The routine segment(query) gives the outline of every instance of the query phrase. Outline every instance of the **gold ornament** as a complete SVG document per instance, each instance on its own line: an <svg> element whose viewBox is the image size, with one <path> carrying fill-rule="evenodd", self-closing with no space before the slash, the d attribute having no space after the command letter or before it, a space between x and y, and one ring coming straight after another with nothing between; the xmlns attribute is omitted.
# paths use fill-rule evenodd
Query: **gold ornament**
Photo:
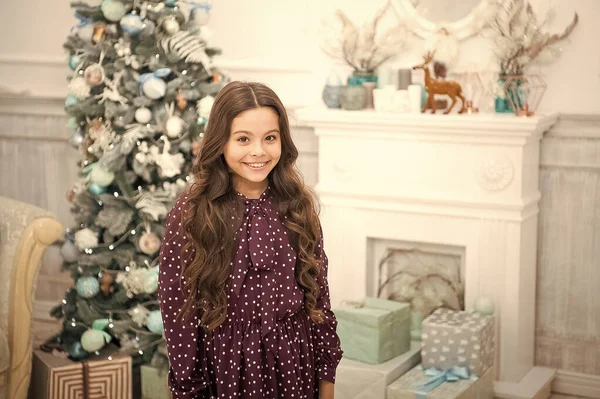
<svg viewBox="0 0 600 399"><path fill-rule="evenodd" d="M188 103L181 90L179 90L176 96L177 105L179 109L183 111L184 110L186 109Z"/></svg>
<svg viewBox="0 0 600 399"><path fill-rule="evenodd" d="M114 277L109 273L103 273L101 277L100 278L100 286L101 290L105 296L107 296L111 294L114 290L113 281L114 283Z"/></svg>
<svg viewBox="0 0 600 399"><path fill-rule="evenodd" d="M104 23L100 21L94 24L93 31L92 39L91 40L93 44L96 44L100 42L104 35L106 27L105 23Z"/></svg>

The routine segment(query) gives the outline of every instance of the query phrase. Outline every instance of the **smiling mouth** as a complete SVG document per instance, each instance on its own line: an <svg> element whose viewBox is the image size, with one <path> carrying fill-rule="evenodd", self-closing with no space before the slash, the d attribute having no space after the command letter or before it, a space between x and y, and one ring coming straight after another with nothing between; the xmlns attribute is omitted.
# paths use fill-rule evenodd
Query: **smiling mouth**
<svg viewBox="0 0 600 399"><path fill-rule="evenodd" d="M256 163L258 162L252 163L248 163L244 162L243 164L253 170L260 170L264 168L270 161L265 161L267 162Z"/></svg>

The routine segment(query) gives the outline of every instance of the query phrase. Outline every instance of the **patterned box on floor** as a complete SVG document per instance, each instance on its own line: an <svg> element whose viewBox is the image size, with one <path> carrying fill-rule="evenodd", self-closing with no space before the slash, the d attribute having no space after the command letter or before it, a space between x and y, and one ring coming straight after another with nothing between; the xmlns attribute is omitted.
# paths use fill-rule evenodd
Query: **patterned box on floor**
<svg viewBox="0 0 600 399"><path fill-rule="evenodd" d="M142 365L141 368L142 399L167 399L171 398L171 393L168 386L168 369L161 369L148 365Z"/></svg>
<svg viewBox="0 0 600 399"><path fill-rule="evenodd" d="M420 363L420 343L414 342L409 350L402 355L380 364L372 365L344 358L341 360L336 372L335 395L335 399L385 399L388 385L413 368Z"/></svg>
<svg viewBox="0 0 600 399"><path fill-rule="evenodd" d="M427 372L419 365L389 385L387 389L387 399L493 399L493 393L494 369L490 368L480 377L469 375L467 368L462 368L462 372L458 371L452 376L439 370L430 369Z"/></svg>
<svg viewBox="0 0 600 399"><path fill-rule="evenodd" d="M64 358L54 356L50 353L39 350L34 350L33 355L32 370L30 388L31 397L37 399L57 399L76 398L99 399L132 399L132 360L130 356L121 356L117 351L117 347L112 344L100 351L100 355L91 357L82 361L74 361ZM112 360L107 359L112 354Z"/></svg>
<svg viewBox="0 0 600 399"><path fill-rule="evenodd" d="M337 330L345 357L351 359L371 364L379 364L405 353L410 347L410 312L408 304L376 298L367 298L360 303L350 303L344 304L334 310L338 323Z"/></svg>
<svg viewBox="0 0 600 399"><path fill-rule="evenodd" d="M494 364L494 344L495 338L494 317L465 311L455 311L439 308L422 322L422 364L424 368L437 368L445 370L455 366L463 366L468 367L471 373L479 377Z"/></svg>

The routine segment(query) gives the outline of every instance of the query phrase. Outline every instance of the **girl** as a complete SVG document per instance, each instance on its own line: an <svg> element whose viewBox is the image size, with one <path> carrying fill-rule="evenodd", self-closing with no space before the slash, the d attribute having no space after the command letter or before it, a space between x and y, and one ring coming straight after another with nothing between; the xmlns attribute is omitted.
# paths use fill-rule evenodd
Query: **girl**
<svg viewBox="0 0 600 399"><path fill-rule="evenodd" d="M315 202L295 167L298 152L291 138L286 111L277 95L265 85L255 83L231 82L220 91L214 102L200 152L192 171L194 182L181 196L169 215L160 255L159 297L170 363L169 384L174 398L332 398L336 368L342 356L334 315L331 311L327 278L327 263Z"/></svg>

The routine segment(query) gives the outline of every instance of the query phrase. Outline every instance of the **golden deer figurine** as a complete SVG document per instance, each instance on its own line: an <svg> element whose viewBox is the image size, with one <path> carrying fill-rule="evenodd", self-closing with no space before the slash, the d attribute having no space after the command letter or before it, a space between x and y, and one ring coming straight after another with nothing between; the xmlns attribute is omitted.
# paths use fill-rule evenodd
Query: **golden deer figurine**
<svg viewBox="0 0 600 399"><path fill-rule="evenodd" d="M464 113L466 110L465 105L465 101L460 84L454 81L434 79L431 75L428 64L433 60L433 53L429 52L424 56L424 61L422 64L414 66L412 70L423 69L425 76L425 89L427 93L427 99L422 111L423 112L431 108L431 113L436 113L435 94L447 95L451 98L452 102L449 108L443 114L448 114L457 102L457 97L461 99L461 108L459 113Z"/></svg>

